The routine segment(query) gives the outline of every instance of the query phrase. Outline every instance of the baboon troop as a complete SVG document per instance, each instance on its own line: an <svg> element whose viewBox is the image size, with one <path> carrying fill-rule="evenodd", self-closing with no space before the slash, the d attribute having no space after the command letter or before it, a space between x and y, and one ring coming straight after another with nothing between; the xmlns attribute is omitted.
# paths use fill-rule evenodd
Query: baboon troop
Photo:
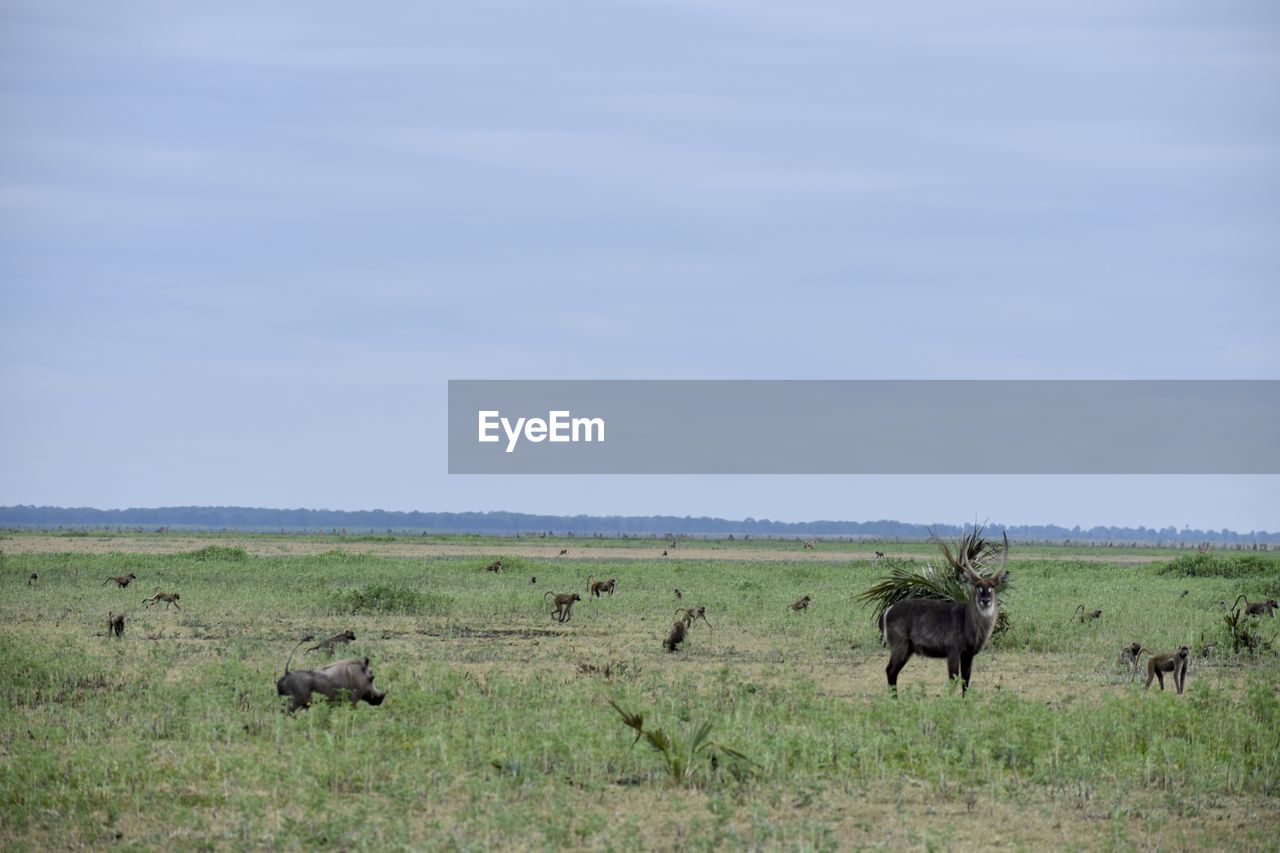
<svg viewBox="0 0 1280 853"><path fill-rule="evenodd" d="M117 638L122 638L125 628L125 614L121 613L109 612L107 637L110 638L113 634Z"/></svg>
<svg viewBox="0 0 1280 853"><path fill-rule="evenodd" d="M1133 642L1120 652L1120 662L1130 670L1130 681L1132 682L1136 676L1139 670L1138 660L1141 654L1144 650L1141 644L1137 642Z"/></svg>
<svg viewBox="0 0 1280 853"><path fill-rule="evenodd" d="M154 595L144 599L143 602L148 608L154 604L163 601L166 605L166 610L171 603L176 609L181 610L181 607L177 603L180 597L179 593L162 593L158 587Z"/></svg>
<svg viewBox="0 0 1280 853"><path fill-rule="evenodd" d="M1172 672L1177 694L1183 693L1190 651L1188 646L1183 645L1174 653L1155 655L1148 659L1147 664L1148 674L1144 690L1149 688L1153 679L1158 679L1161 691L1164 691L1164 674Z"/></svg>
<svg viewBox="0 0 1280 853"><path fill-rule="evenodd" d="M355 640L356 637L352 630L348 629L306 649L309 651L314 651L321 650L327 653L332 653L337 645L342 644L347 644Z"/></svg>
<svg viewBox="0 0 1280 853"><path fill-rule="evenodd" d="M607 581L595 581L593 575L590 575L588 584L589 588L589 595L599 598L601 594L607 592L611 597L615 591L617 582L615 578L611 578Z"/></svg>
<svg viewBox="0 0 1280 853"><path fill-rule="evenodd" d="M501 560L495 560L484 568L485 572L499 573L502 567Z"/></svg>
<svg viewBox="0 0 1280 853"><path fill-rule="evenodd" d="M131 572L125 575L110 577L105 580L103 586L114 581L119 588L126 588L137 577Z"/></svg>
<svg viewBox="0 0 1280 853"><path fill-rule="evenodd" d="M808 608L811 602L811 598L809 595L805 595L793 603L789 606L793 611L798 612L805 610Z"/></svg>
<svg viewBox="0 0 1280 853"><path fill-rule="evenodd" d="M551 615L560 623L564 623L570 620L573 603L581 600L580 596L576 593L554 593L550 591L544 593L544 599L549 596L553 596L554 611Z"/></svg>
<svg viewBox="0 0 1280 853"><path fill-rule="evenodd" d="M1083 603L1076 608L1075 615L1079 616L1079 621L1082 622L1099 619L1102 615L1103 611L1100 609L1087 612L1085 613Z"/></svg>

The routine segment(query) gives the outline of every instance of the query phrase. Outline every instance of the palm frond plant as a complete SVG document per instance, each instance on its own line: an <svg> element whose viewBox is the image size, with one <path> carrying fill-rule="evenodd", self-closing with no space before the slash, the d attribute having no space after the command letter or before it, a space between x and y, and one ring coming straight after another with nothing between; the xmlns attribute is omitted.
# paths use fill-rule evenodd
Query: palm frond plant
<svg viewBox="0 0 1280 853"><path fill-rule="evenodd" d="M961 583L966 564L980 574L986 564L999 560L1005 548L1002 541L983 537L983 527L976 525L964 534L952 546L930 529L931 540L939 549L943 563L942 567L898 562L890 565L888 576L861 593L857 598L875 605L875 623L879 625L885 611L894 604L910 598L922 598L949 601L968 601L973 587ZM993 634L1001 634L1011 626L1003 605L998 601L999 611ZM1008 587L1007 582L997 587L997 594Z"/></svg>
<svg viewBox="0 0 1280 853"><path fill-rule="evenodd" d="M718 770L722 756L735 777L742 777L754 762L741 752L711 740L710 735L712 726L710 722L703 722L694 726L687 738L679 739L667 735L660 729L645 729L643 713L629 713L612 700L608 703L619 713L624 724L633 729L637 733L633 745L643 738L664 759L673 783L682 784L691 780L700 763L697 759L705 757L711 770Z"/></svg>

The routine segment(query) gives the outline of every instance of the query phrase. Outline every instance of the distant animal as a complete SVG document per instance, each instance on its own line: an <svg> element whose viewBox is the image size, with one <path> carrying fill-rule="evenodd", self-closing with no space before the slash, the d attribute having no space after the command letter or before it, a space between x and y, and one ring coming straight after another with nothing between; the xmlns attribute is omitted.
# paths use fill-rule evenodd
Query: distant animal
<svg viewBox="0 0 1280 853"><path fill-rule="evenodd" d="M1189 660L1189 646L1183 645L1174 653L1154 655L1147 661L1148 675L1144 689L1149 689L1153 678L1159 681L1160 689L1164 690L1164 674L1172 672L1177 694L1182 694L1184 690L1186 672Z"/></svg>
<svg viewBox="0 0 1280 853"><path fill-rule="evenodd" d="M666 557L668 556L668 551L664 549L662 552L661 556Z"/></svg>
<svg viewBox="0 0 1280 853"><path fill-rule="evenodd" d="M1189 590L1184 590L1179 597L1180 599L1183 598L1187 597L1189 594Z"/></svg>
<svg viewBox="0 0 1280 853"><path fill-rule="evenodd" d="M569 621L571 617L571 610L574 603L582 600L577 593L556 593L549 591L544 594L544 599L549 596L553 596L552 602L554 606L554 610L551 615L561 623Z"/></svg>
<svg viewBox="0 0 1280 853"><path fill-rule="evenodd" d="M536 584L537 580L536 576L531 576L529 580L530 585Z"/></svg>
<svg viewBox="0 0 1280 853"><path fill-rule="evenodd" d="M483 571L495 573L499 573L502 567L501 560L496 560L486 566Z"/></svg>
<svg viewBox="0 0 1280 853"><path fill-rule="evenodd" d="M1082 604L1077 607L1075 613L1081 622L1099 619L1102 615L1102 611L1101 609L1090 611L1086 613Z"/></svg>
<svg viewBox="0 0 1280 853"><path fill-rule="evenodd" d="M38 573L32 573L29 577L27 584L29 586L33 585L38 579Z"/></svg>
<svg viewBox="0 0 1280 853"><path fill-rule="evenodd" d="M663 644L669 653L674 653L677 649L679 645L685 641L687 635L688 627L684 621L676 621Z"/></svg>
<svg viewBox="0 0 1280 853"><path fill-rule="evenodd" d="M807 609L811 602L811 598L808 594L788 606L794 611L799 612Z"/></svg>
<svg viewBox="0 0 1280 853"><path fill-rule="evenodd" d="M802 550L815 549L816 551L816 540L810 539L803 542Z"/></svg>
<svg viewBox="0 0 1280 853"><path fill-rule="evenodd" d="M109 577L104 581L103 586L114 581L118 586L120 588L126 588L137 577L131 572L125 575Z"/></svg>
<svg viewBox="0 0 1280 853"><path fill-rule="evenodd" d="M563 556L567 555L569 549L565 548L560 550L558 556Z"/></svg>
<svg viewBox="0 0 1280 853"><path fill-rule="evenodd" d="M885 558L885 552L881 551L874 551L875 558L880 559Z"/></svg>
<svg viewBox="0 0 1280 853"><path fill-rule="evenodd" d="M277 693L290 699L289 713L309 707L313 693L319 693L332 702L345 699L355 705L361 700L371 705L380 705L387 694L373 686L374 676L369 666L369 659L352 658L336 662L315 670L290 671L292 652L283 676L277 681ZM313 636L307 636L298 645L313 640Z"/></svg>
<svg viewBox="0 0 1280 853"><path fill-rule="evenodd" d="M177 603L180 597L179 593L162 593L158 587L154 595L143 600L148 608L153 605L161 601L165 602L167 610L171 603L177 609L182 610Z"/></svg>
<svg viewBox="0 0 1280 853"><path fill-rule="evenodd" d="M113 635L118 638L122 638L125 627L125 614L121 613L109 612L108 625L108 639Z"/></svg>
<svg viewBox="0 0 1280 853"><path fill-rule="evenodd" d="M675 588L674 593L677 599L681 599L682 601L683 595L682 591L678 588Z"/></svg>
<svg viewBox="0 0 1280 853"><path fill-rule="evenodd" d="M347 644L357 639L352 630L348 629L340 633L330 637L314 646L310 647L307 651L312 651L321 650L327 653L332 653L336 645L343 644Z"/></svg>

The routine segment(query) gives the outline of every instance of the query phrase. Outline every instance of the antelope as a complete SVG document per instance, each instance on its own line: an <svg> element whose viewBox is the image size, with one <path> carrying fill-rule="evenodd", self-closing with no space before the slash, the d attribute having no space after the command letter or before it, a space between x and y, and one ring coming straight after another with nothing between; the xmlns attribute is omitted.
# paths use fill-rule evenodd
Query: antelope
<svg viewBox="0 0 1280 853"><path fill-rule="evenodd" d="M961 582L974 588L969 600L964 602L913 598L900 601L886 609L882 617L882 637L892 653L886 670L889 688L896 695L897 676L913 654L946 659L949 677L955 679L958 674L962 681L962 694L967 692L973 658L983 649L990 637L998 616L996 587L1005 583L1009 577L1006 569L1008 541L1006 532L1000 567L994 577L982 578L969 565L967 553L960 553Z"/></svg>

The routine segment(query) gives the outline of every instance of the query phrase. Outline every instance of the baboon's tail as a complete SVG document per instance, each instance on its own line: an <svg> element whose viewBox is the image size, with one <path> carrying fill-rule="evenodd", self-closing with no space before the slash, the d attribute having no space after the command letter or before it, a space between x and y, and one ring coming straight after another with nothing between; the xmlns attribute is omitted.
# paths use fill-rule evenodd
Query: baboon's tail
<svg viewBox="0 0 1280 853"><path fill-rule="evenodd" d="M292 656L303 643L314 640L314 635L308 635L303 637L291 651L283 674L288 675L290 671Z"/></svg>

